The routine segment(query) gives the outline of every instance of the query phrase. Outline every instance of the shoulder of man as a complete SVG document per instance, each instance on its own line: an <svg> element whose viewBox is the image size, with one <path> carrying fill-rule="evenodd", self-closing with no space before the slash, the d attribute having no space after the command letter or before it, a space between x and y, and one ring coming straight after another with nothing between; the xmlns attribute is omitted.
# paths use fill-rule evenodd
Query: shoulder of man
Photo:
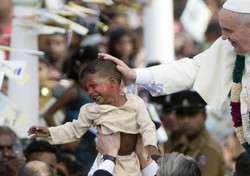
<svg viewBox="0 0 250 176"><path fill-rule="evenodd" d="M210 136L204 136L206 137L202 138L199 148L199 150L197 153L195 158L200 168L205 167L208 163L214 165L212 164L219 165L217 164L223 165L224 161L224 159L223 155L222 150L218 142Z"/></svg>

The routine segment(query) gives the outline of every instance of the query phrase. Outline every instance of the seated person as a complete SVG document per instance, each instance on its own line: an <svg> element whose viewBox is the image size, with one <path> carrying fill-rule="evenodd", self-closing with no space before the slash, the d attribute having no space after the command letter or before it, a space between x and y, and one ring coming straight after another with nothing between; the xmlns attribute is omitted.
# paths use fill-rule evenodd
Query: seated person
<svg viewBox="0 0 250 176"><path fill-rule="evenodd" d="M80 138L92 125L101 126L101 129L104 134L110 134L118 132L121 132L121 146L119 152L118 162L115 168L114 175L133 175L137 176L141 174L139 161L135 153L135 147L137 138L136 134L141 133L143 144L148 153L148 159L153 154L159 155L157 148L156 130L154 124L150 118L143 101L140 97L130 94L124 94L121 90L121 74L116 70L116 66L113 62L96 59L83 69L80 75L81 82L94 103L89 103L81 107L78 119L60 126L47 128L48 127L36 126L32 126L28 131L28 136L46 138L53 144L59 144L72 142ZM94 166L99 166L101 155L99 154L96 159ZM89 174L90 175L95 170L93 167Z"/></svg>

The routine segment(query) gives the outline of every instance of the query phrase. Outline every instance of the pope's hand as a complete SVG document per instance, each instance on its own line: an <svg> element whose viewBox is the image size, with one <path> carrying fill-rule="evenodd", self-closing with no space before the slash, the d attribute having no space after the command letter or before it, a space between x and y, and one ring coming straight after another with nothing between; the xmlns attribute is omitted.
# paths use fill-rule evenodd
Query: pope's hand
<svg viewBox="0 0 250 176"><path fill-rule="evenodd" d="M116 67L119 72L121 72L121 73L126 80L134 82L136 79L136 72L132 69L127 66L123 61L117 58L107 54L103 53L99 53L98 56L99 60L100 59L108 60L113 62L117 65Z"/></svg>

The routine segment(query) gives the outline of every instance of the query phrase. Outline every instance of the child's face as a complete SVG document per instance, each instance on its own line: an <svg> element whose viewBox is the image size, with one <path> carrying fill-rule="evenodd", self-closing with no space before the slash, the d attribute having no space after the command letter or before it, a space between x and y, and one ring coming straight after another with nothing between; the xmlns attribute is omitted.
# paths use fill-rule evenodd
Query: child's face
<svg viewBox="0 0 250 176"><path fill-rule="evenodd" d="M117 40L116 44L114 45L114 49L115 49L118 54L119 52L120 57L124 58L129 59L131 55L133 52L133 45L132 40L130 36L124 35L126 36L123 36Z"/></svg>
<svg viewBox="0 0 250 176"><path fill-rule="evenodd" d="M39 62L39 80L41 85L45 83L44 82L48 80L49 78L49 69L47 65L41 62Z"/></svg>
<svg viewBox="0 0 250 176"><path fill-rule="evenodd" d="M114 95L115 92L116 94L114 87L116 86L115 83L115 79L112 77L102 77L98 75L98 73L94 74L90 74L86 76L82 79L82 82L84 86L84 88L89 96L95 103L100 104L110 104L111 102L111 100Z"/></svg>

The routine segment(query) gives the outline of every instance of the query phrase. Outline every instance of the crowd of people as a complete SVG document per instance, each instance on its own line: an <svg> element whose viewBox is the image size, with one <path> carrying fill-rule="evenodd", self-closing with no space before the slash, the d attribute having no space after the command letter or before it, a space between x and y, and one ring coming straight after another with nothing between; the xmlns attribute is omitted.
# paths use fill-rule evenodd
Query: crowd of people
<svg viewBox="0 0 250 176"><path fill-rule="evenodd" d="M243 133L244 139L239 141L238 127L240 122L230 124L237 130L220 141L206 128L207 110L208 105L215 109L219 109L231 89L231 96L241 88L230 88L234 60L228 61L237 54L245 54L246 59L249 59L249 36L250 10L244 7L250 4L247 0L240 0L240 5L235 5L235 0L207 0L203 0L213 14L212 18L205 34L205 41L201 43L196 42L183 27L180 18L187 2L186 0L174 0L173 8L174 12L175 58L176 62L164 65L159 63L148 63L144 61L142 8L137 11L135 17L141 20L137 25L130 24L129 13L116 7L111 7L78 1L73 1L77 4L91 8L98 9L100 13L98 20L107 26L108 30L89 26L89 32L85 37L72 30L72 35L59 33L39 35L38 49L46 53L44 57L39 58L39 123L27 129L27 138L21 138L10 128L6 126L0 126L0 175L7 176L75 176L79 175L98 176L112 175L175 176L245 176L250 175L248 167L249 163L248 142L248 131L244 114L248 113L248 102L247 79L248 69L246 61L246 70L241 78L243 86L242 95L238 98L232 97L231 105L240 101ZM0 8L0 45L5 44L1 37L8 29L11 22L12 7L11 0L2 0ZM132 82L141 85L163 83L162 96L154 97L143 87L130 87ZM169 139L163 143L157 142L157 129L163 128ZM154 115L148 112L149 104L153 106L160 118L159 122L155 120ZM8 80L5 76L1 92L8 96ZM159 65L145 70L146 65ZM223 119L231 119L231 116L225 115Z"/></svg>

